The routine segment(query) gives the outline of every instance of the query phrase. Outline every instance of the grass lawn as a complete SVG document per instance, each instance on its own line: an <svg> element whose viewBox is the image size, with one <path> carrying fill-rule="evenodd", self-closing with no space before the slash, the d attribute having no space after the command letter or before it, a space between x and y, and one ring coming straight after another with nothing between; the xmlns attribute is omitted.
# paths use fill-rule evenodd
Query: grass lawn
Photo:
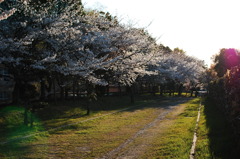
<svg viewBox="0 0 240 159"><path fill-rule="evenodd" d="M197 136L198 136L196 145L195 156L196 159L239 159L240 153L236 148L237 146L235 141L235 137L232 132L231 128L229 124L224 117L223 113L219 111L214 103L209 100L205 100L202 105L200 120L197 131ZM189 154L192 144L193 134L195 126L197 114L197 109L199 105L199 98L196 98L188 102L187 106L184 112L172 120L171 115L167 127L166 131L162 132L149 149L148 153L146 154L144 158L151 158L166 159L170 158L179 159L184 159L189 158Z"/></svg>
<svg viewBox="0 0 240 159"><path fill-rule="evenodd" d="M91 105L92 113L88 116L85 115L86 111L84 108L84 101L70 102L61 102L56 105L52 104L35 114L35 118L34 127L27 126L23 125L23 114L24 110L22 107L14 106L6 107L0 110L0 125L2 129L0 131L0 158L63 158L67 156L74 158L91 158L98 157L113 149L123 142L149 122L154 119L157 115L155 106L152 106L159 97L153 97L145 96L138 99L134 105L130 103L129 97L112 97L107 99L100 99ZM98 119L80 123L82 121L108 114L128 107L133 107L129 109L115 114L102 117ZM69 126L57 129L53 128L69 124L74 124ZM9 143L4 144L5 141ZM146 104L146 106L140 106Z"/></svg>
<svg viewBox="0 0 240 159"><path fill-rule="evenodd" d="M189 158L189 155L192 144L193 134L195 126L198 109L200 100L199 98L194 98L188 102L183 104L186 105L184 112L176 116L169 114L168 118L169 118L165 125L168 128L163 132L159 134L159 135L152 144L148 151L143 158L151 158L166 159L170 158L179 159L185 159Z"/></svg>
<svg viewBox="0 0 240 159"><path fill-rule="evenodd" d="M148 124L155 120L162 111L159 107L163 99L169 99L174 100L178 98L173 98L154 96L142 96L137 98L135 104L130 104L130 97L105 97L100 99L91 105L91 114L86 117L85 101L65 102L60 102L56 104L52 104L34 114L34 127L27 126L23 125L23 115L24 109L19 106L9 106L0 109L0 158L87 158L100 158L126 141ZM189 98L192 99L185 103L181 103L183 106L169 114L159 123L163 125L157 130L153 128L149 129L149 132L155 135L149 142L146 150L141 158L145 158L154 159L152 158L166 159L170 158L183 159L189 158L190 148L191 150L194 129L196 121L200 98ZM201 116L198 131L198 137L196 151L196 159L220 158L223 159L231 158L235 159L234 148L234 139L228 124L224 119L223 116L210 101L205 101L201 110ZM142 138L138 138L130 144L140 144ZM125 108L130 108L113 114L112 113ZM63 125L69 125L57 129L53 129ZM88 120L94 118L94 120ZM103 116L100 118L96 117Z"/></svg>

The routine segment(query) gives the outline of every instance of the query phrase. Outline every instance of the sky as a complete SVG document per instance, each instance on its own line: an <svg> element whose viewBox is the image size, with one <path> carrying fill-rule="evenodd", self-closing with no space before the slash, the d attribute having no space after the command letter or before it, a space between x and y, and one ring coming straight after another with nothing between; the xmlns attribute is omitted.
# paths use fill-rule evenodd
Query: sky
<svg viewBox="0 0 240 159"><path fill-rule="evenodd" d="M112 16L117 16L121 23L131 24L135 27L145 28L153 37L158 39L158 42L173 49L177 47L184 50L188 55L193 56L205 61L205 62L209 67L212 62L211 58L214 54L218 53L221 48L233 48L240 49L240 10L239 5L240 1L236 0L143 0L81 0L85 8L96 9L111 13Z"/></svg>

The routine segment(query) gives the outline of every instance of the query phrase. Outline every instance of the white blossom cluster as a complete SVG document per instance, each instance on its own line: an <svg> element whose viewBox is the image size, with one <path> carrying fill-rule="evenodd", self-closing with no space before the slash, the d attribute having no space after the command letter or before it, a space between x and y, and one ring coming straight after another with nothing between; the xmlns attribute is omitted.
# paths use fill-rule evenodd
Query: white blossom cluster
<svg viewBox="0 0 240 159"><path fill-rule="evenodd" d="M172 53L170 54L166 54L162 56L161 56L156 68L158 75L162 78L160 78L163 83L167 81L167 79L172 79L182 83L189 83L190 81L196 83L197 83L203 71L204 72L205 71L204 62L193 57L188 56L184 54L180 54Z"/></svg>

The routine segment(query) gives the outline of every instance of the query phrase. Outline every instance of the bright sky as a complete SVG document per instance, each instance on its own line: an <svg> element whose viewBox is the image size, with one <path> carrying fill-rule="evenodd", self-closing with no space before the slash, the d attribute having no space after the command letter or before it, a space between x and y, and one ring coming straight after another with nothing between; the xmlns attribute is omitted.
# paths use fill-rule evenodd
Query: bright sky
<svg viewBox="0 0 240 159"><path fill-rule="evenodd" d="M147 27L148 32L155 38L159 38L158 42L173 49L177 47L186 51L188 55L194 56L205 61L210 66L212 55L218 53L221 48L233 48L240 49L240 19L239 21L240 10L239 5L240 1L236 0L143 0L81 0L86 8L96 9L110 12L114 16L116 15L121 22L126 23L130 22L136 25L133 27Z"/></svg>

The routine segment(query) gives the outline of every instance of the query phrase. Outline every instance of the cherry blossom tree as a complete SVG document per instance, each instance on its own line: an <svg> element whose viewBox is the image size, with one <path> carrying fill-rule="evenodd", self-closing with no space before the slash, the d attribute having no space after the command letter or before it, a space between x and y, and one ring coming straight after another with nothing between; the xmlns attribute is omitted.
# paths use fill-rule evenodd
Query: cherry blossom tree
<svg viewBox="0 0 240 159"><path fill-rule="evenodd" d="M0 21L6 19L12 15L16 12L16 8L13 8L9 10L5 10L1 8L0 9ZM4 2L6 0L0 0L0 4Z"/></svg>
<svg viewBox="0 0 240 159"><path fill-rule="evenodd" d="M199 78L204 70L205 72L204 62L195 58L185 55L187 54L181 53L172 52L170 53L160 52L156 54L159 55L154 59L158 61L157 62L156 64L151 66L151 69L156 71L157 73L158 74L151 79L156 83L158 83L164 88L166 84L172 81L173 82L178 84L179 92L180 95L181 93L181 89L183 88L183 84L194 85L195 85L199 82Z"/></svg>
<svg viewBox="0 0 240 159"><path fill-rule="evenodd" d="M115 73L114 77L116 81L122 83L120 84L128 85L130 86L139 76L143 76L146 74L153 74L154 72L147 70L148 63L152 63L155 55L154 52L156 45L155 46L155 41L151 41L149 36L144 30L140 29L137 29L131 28L125 31L121 37L117 37L121 40L117 41L119 49L119 52L122 52L122 58L114 63L111 68Z"/></svg>
<svg viewBox="0 0 240 159"><path fill-rule="evenodd" d="M54 7L59 5L59 1L54 1L43 3L34 4L37 1L29 1L21 5L18 6L18 14L16 14L9 19L1 21L0 34L1 41L0 54L0 61L10 68L15 76L15 80L21 82L22 80L26 81L33 80L33 79L29 77L36 77L36 81L39 77L40 79L44 76L48 75L51 71L50 67L52 68L55 61L57 60L54 60L55 52L58 51L54 40L52 40L47 31L48 27L60 16L59 6L56 10ZM62 12L67 11L67 7L62 8Z"/></svg>
<svg viewBox="0 0 240 159"><path fill-rule="evenodd" d="M107 85L111 82L128 86L131 86L140 77L147 75L155 76L161 78L161 82L167 79L171 79L181 81L185 81L190 78L194 79L197 75L196 70L200 70L197 60L192 59L184 54L171 54L173 53L164 54L160 46L156 44L156 40L143 29L129 27L118 23L117 19L106 13L94 11L88 12L84 12L81 5L77 5L80 1L74 0L66 2L55 0L42 3L34 1L28 1L19 6L18 11L18 15L1 22L0 31L1 46L0 44L0 62L5 64L11 67L16 77L23 77L30 76L38 80L42 81L43 85L47 77L51 77L53 81L59 83L60 87L65 87L74 83L75 79L80 79L90 84L99 85ZM64 79L73 79L71 80L62 80Z"/></svg>

